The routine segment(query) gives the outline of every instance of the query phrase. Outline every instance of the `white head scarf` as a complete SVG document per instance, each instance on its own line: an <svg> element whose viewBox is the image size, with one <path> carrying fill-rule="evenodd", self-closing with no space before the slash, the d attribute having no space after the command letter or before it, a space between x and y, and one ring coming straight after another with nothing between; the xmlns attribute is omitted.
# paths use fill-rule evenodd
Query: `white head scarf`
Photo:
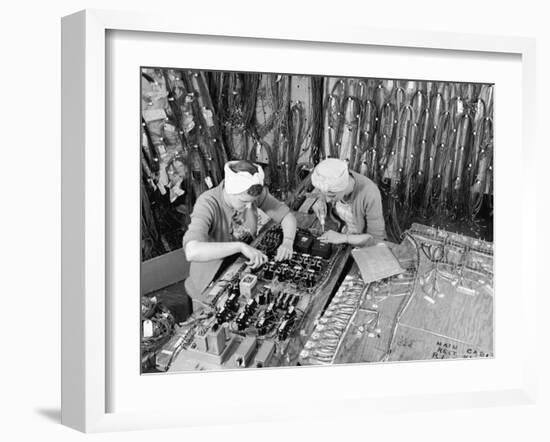
<svg viewBox="0 0 550 442"><path fill-rule="evenodd" d="M342 160L334 158L327 158L319 163L315 168L312 174L312 183L314 187L325 193L330 192L341 192L347 188L349 181L349 177L348 164Z"/></svg>
<svg viewBox="0 0 550 442"><path fill-rule="evenodd" d="M259 171L253 174L253 175L245 171L235 172L229 166L236 163L239 161L229 161L224 165L225 181L225 191L229 194L238 194L247 191L252 186L258 184L263 186L264 182L264 172L261 166L254 164Z"/></svg>

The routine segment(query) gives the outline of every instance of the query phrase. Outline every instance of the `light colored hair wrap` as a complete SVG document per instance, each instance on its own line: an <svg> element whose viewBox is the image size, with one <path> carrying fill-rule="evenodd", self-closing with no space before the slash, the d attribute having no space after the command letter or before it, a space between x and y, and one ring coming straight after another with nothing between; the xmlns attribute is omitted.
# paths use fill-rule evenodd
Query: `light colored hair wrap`
<svg viewBox="0 0 550 442"><path fill-rule="evenodd" d="M264 172L261 166L254 164L259 171L253 174L253 175L245 171L235 172L229 166L236 163L239 161L231 161L226 163L224 167L225 179L225 191L229 194L238 194L247 191L252 186L258 184L263 186L264 182Z"/></svg>
<svg viewBox="0 0 550 442"><path fill-rule="evenodd" d="M342 160L334 158L327 158L319 163L315 168L312 174L312 183L314 187L325 193L330 192L340 192L346 189L349 182L349 175L348 166L346 162Z"/></svg>

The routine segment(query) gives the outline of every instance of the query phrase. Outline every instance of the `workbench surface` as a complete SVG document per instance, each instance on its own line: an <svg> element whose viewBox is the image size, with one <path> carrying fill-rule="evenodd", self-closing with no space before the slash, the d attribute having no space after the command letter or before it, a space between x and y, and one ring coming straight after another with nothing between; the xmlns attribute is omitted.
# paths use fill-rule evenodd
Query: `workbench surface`
<svg viewBox="0 0 550 442"><path fill-rule="evenodd" d="M455 234L431 229L425 226L415 225L401 244L386 243L406 272L368 284L363 283L359 269L349 254L339 262L334 274L339 274L346 268L344 281L333 279L326 281L299 328L272 359L270 366L356 363L489 357L493 357L493 323L492 244ZM331 315L337 308L330 309L332 299L352 299L352 292L356 302L340 320L346 322L338 333L331 332L330 338L323 337L331 323ZM184 349L174 360L169 371L204 370L226 368L195 359ZM440 244L444 255L434 260L433 252ZM313 357L318 350L322 357Z"/></svg>

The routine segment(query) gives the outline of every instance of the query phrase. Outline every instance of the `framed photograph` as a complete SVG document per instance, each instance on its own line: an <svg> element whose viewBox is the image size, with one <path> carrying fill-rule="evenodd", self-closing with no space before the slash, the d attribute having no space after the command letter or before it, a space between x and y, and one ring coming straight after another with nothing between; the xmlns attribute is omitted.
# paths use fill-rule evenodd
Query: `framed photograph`
<svg viewBox="0 0 550 442"><path fill-rule="evenodd" d="M199 18L184 24L169 16L89 10L62 18L62 177L62 423L86 432L346 415L364 415L372 412L533 403L535 386L534 361L536 290L526 271L536 245L526 241L536 205L536 192L508 178L528 173L534 161L534 42L530 39L331 26L330 31L310 25L297 28L214 22ZM246 410L242 415L227 414L228 407ZM517 241L505 240L513 230Z"/></svg>

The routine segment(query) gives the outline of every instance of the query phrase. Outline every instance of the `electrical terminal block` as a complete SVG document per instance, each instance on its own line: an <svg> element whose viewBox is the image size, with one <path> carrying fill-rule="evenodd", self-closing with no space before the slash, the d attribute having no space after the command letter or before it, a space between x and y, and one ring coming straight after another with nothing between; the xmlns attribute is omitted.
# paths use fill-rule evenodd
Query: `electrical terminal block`
<svg viewBox="0 0 550 442"><path fill-rule="evenodd" d="M256 346L256 337L246 337L240 344L234 354L234 360L236 367L244 368L249 365L252 355L255 350Z"/></svg>
<svg viewBox="0 0 550 442"><path fill-rule="evenodd" d="M296 317L296 310L294 306L290 306L286 312L284 318L286 320L294 320Z"/></svg>
<svg viewBox="0 0 550 442"><path fill-rule="evenodd" d="M277 337L279 341L285 341L288 337L291 330L294 324L294 318L290 318L288 319L284 319L279 326L278 330L277 331Z"/></svg>
<svg viewBox="0 0 550 442"><path fill-rule="evenodd" d="M263 274L263 278L266 280L271 280L274 278L275 274L275 263L273 262L269 262L264 265Z"/></svg>
<svg viewBox="0 0 550 442"><path fill-rule="evenodd" d="M257 301L253 298L250 298L247 302L244 308L244 312L246 315L247 316L252 316L256 310L256 309L258 305Z"/></svg>
<svg viewBox="0 0 550 442"><path fill-rule="evenodd" d="M238 330L241 331L245 330L248 325L248 315L243 311L237 315L237 316L235 320L237 327Z"/></svg>
<svg viewBox="0 0 550 442"><path fill-rule="evenodd" d="M208 351L217 355L221 355L225 349L226 339L226 329L221 326L215 326L206 334L207 341Z"/></svg>
<svg viewBox="0 0 550 442"><path fill-rule="evenodd" d="M267 367L275 351L275 344L271 341L264 341L261 345L254 359L254 366L258 368Z"/></svg>
<svg viewBox="0 0 550 442"><path fill-rule="evenodd" d="M196 349L200 351L207 352L208 350L208 343L206 334L206 330L201 329L195 336L195 340L194 340L196 347Z"/></svg>
<svg viewBox="0 0 550 442"><path fill-rule="evenodd" d="M269 322L269 318L264 315L261 315L256 322L255 326L259 335L265 335L267 331L267 327Z"/></svg>
<svg viewBox="0 0 550 442"><path fill-rule="evenodd" d="M275 315L276 303L276 301L272 301L267 307L265 311L265 316L267 317L271 317Z"/></svg>

